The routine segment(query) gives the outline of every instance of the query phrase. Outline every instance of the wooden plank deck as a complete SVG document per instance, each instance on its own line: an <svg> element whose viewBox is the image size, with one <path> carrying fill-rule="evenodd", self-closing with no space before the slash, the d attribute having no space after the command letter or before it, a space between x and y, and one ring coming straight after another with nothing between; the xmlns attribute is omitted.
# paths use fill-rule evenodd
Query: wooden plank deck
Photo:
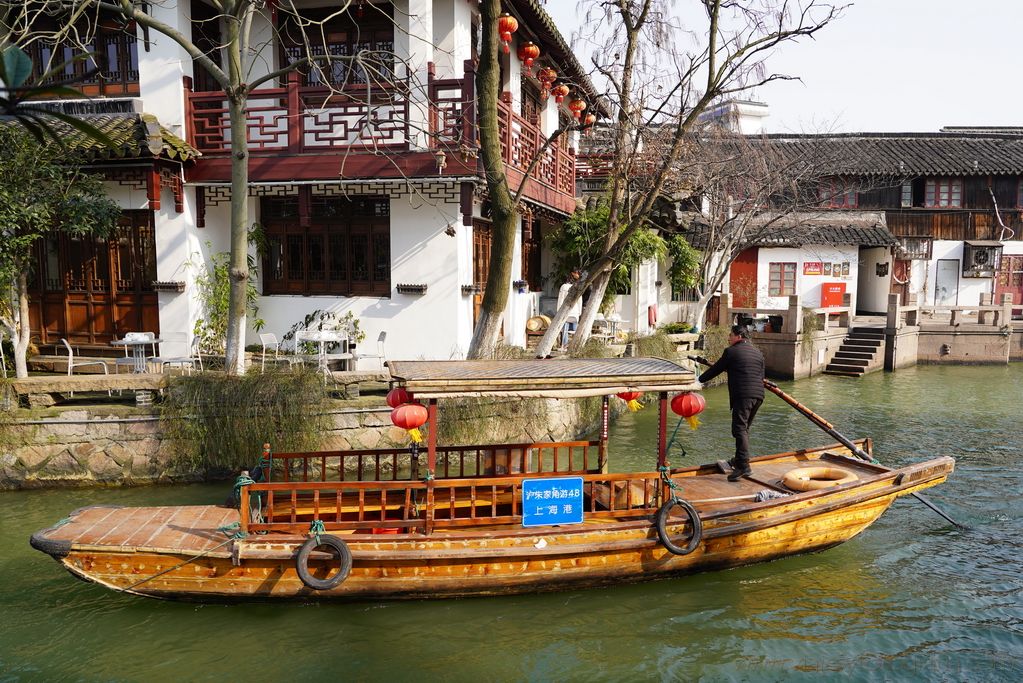
<svg viewBox="0 0 1023 683"><path fill-rule="evenodd" d="M127 549L158 548L185 553L198 553L213 549L224 542L232 532L220 532L219 528L240 521L237 509L209 505L211 506L178 506L127 508L97 506L81 510L65 523L49 531L46 538L56 541L66 541L75 546L113 546Z"/></svg>

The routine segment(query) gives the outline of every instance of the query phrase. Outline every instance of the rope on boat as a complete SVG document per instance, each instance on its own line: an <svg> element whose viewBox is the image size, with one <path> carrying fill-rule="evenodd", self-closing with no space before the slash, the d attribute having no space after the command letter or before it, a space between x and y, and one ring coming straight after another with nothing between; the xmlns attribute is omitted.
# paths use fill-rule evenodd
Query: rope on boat
<svg viewBox="0 0 1023 683"><path fill-rule="evenodd" d="M684 419L680 417L667 444L665 452L670 454L672 446L675 444L675 438ZM684 459L687 455L687 452L683 444L679 441L679 448L681 449L681 453L679 457Z"/></svg>
<svg viewBox="0 0 1023 683"><path fill-rule="evenodd" d="M247 537L246 533L240 530L240 522L235 522L228 525L218 527L218 531L226 533L233 530L238 530L232 534L223 542L183 561L167 569L161 571L153 575L140 580L126 587L118 589L118 592L126 592L131 590L144 583L176 570L221 548L239 539Z"/></svg>

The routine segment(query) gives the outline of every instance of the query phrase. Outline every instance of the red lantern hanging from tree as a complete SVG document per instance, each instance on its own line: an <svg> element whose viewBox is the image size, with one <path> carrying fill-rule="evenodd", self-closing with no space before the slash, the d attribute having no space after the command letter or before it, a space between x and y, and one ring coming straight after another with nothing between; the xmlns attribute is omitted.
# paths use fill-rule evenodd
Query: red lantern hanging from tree
<svg viewBox="0 0 1023 683"><path fill-rule="evenodd" d="M424 406L418 403L406 403L394 408L391 413L391 420L394 425L408 432L413 442L418 443L422 442L422 435L418 428L427 422L428 418L428 411Z"/></svg>
<svg viewBox="0 0 1023 683"><path fill-rule="evenodd" d="M575 119L579 120L583 111L588 107L585 101L581 99L574 99L569 102L568 107L573 113Z"/></svg>
<svg viewBox="0 0 1023 683"><path fill-rule="evenodd" d="M386 396L386 404L393 409L403 404L410 403L413 401L413 394L402 387L396 387L391 389Z"/></svg>
<svg viewBox="0 0 1023 683"><path fill-rule="evenodd" d="M541 85L541 97L546 100L550 93L553 84L557 77L556 71L550 67L543 67L537 71L537 79Z"/></svg>
<svg viewBox="0 0 1023 683"><path fill-rule="evenodd" d="M673 412L681 417L685 418L691 429L695 430L700 425L697 415L706 408L706 402L704 398L701 394L693 392L685 392L675 396L672 400L670 405Z"/></svg>
<svg viewBox="0 0 1023 683"><path fill-rule="evenodd" d="M518 29L518 21L508 13L504 13L498 20L498 30L500 39L503 45L503 49L506 54L510 52L510 42L512 38L512 34Z"/></svg>
<svg viewBox="0 0 1023 683"><path fill-rule="evenodd" d="M616 395L627 403L629 410L634 412L639 410L642 406L638 400L643 393L636 391L629 391L627 392L621 392Z"/></svg>
<svg viewBox="0 0 1023 683"><path fill-rule="evenodd" d="M531 41L528 41L519 45L517 53L518 57L524 64L527 74L531 74L532 64L540 55L540 47Z"/></svg>
<svg viewBox="0 0 1023 683"><path fill-rule="evenodd" d="M570 92L570 87L566 84L562 83L550 89L555 98L556 103L560 104Z"/></svg>
<svg viewBox="0 0 1023 683"><path fill-rule="evenodd" d="M583 122L584 130L583 135L588 135L597 118L595 114L589 113L583 118Z"/></svg>

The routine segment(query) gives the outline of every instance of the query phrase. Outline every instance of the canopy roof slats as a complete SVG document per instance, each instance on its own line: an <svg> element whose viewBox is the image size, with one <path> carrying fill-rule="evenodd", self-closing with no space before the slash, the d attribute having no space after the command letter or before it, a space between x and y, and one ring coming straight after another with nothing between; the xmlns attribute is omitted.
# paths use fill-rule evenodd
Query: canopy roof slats
<svg viewBox="0 0 1023 683"><path fill-rule="evenodd" d="M496 396L566 398L606 395L624 391L679 391L698 390L700 386L693 371L675 362L658 358L612 358L608 359L442 361L392 361L388 363L393 381L422 398L443 398L473 396Z"/></svg>

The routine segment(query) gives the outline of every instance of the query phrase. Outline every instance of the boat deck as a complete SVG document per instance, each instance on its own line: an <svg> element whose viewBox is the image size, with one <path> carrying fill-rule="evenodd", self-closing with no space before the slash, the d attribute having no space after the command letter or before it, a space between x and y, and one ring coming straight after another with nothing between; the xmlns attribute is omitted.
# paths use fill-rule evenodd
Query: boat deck
<svg viewBox="0 0 1023 683"><path fill-rule="evenodd" d="M45 538L50 542L71 544L80 549L89 547L108 548L112 546L127 550L143 551L158 550L171 550L176 553L197 554L210 551L224 544L237 529L222 530L239 522L239 513L237 509L211 505L201 506L120 507L89 507L73 513L69 521L46 531Z"/></svg>

